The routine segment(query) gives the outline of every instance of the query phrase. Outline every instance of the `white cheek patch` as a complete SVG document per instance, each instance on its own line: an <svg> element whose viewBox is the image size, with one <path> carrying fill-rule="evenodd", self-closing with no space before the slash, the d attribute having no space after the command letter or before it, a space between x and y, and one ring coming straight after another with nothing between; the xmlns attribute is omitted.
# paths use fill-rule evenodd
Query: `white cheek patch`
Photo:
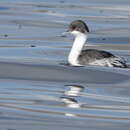
<svg viewBox="0 0 130 130"><path fill-rule="evenodd" d="M78 35L82 33L80 32L75 30L71 32L71 34L76 35Z"/></svg>

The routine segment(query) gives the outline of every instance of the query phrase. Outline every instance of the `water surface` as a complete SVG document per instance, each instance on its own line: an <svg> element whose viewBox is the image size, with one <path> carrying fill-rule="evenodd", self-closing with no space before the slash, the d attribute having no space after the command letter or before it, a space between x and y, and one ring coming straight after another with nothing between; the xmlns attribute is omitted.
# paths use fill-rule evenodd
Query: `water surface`
<svg viewBox="0 0 130 130"><path fill-rule="evenodd" d="M65 66L64 63L67 63L67 57L73 42L73 37L61 37L61 33L65 31L71 21L78 19L82 19L88 24L90 31L88 42L86 44L85 48L93 48L106 50L123 57L126 58L128 64L130 64L130 23L130 0L111 0L107 1L103 0L82 0L78 1L70 0L57 0L53 1L49 0L22 0L1 0L0 3L0 79L0 130L24 130L22 129L41 130L45 129L48 130L52 129L59 130L64 129L73 130L84 130L88 129L93 130L116 130L123 130L121 129L129 130L130 126L130 69L112 68L91 66L79 67Z"/></svg>

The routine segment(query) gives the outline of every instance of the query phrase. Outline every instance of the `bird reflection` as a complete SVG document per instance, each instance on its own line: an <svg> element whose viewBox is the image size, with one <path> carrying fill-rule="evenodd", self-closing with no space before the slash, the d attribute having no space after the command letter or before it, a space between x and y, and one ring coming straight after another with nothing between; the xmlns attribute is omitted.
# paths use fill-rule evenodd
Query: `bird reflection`
<svg viewBox="0 0 130 130"><path fill-rule="evenodd" d="M69 96L76 97L80 96L80 92L82 92L84 88L83 86L75 85L64 85L68 88L67 89L65 92L65 96Z"/></svg>
<svg viewBox="0 0 130 130"><path fill-rule="evenodd" d="M63 96L61 98L63 103L64 102L66 106L66 107L71 108L80 108L81 106L81 105L76 98L80 96L81 93L84 89L84 87L79 85L64 85L66 86L66 90L64 92ZM65 113L66 116L76 116L76 114L69 113Z"/></svg>

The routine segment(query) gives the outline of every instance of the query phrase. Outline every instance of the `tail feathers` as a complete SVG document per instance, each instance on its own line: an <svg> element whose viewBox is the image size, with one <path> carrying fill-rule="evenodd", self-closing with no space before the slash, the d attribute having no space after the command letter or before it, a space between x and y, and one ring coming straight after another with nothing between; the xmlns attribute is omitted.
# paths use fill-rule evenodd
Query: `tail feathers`
<svg viewBox="0 0 130 130"><path fill-rule="evenodd" d="M125 59L120 57L115 57L117 58L113 58L113 61L112 59L111 63L113 66L114 67L127 68L128 68L128 64L127 66L126 61Z"/></svg>
<svg viewBox="0 0 130 130"><path fill-rule="evenodd" d="M114 67L125 68L129 68L127 64L126 63L125 59L124 59L120 57L113 57L111 58L106 58L99 60L94 60L94 61L89 63L89 65L96 65L110 67Z"/></svg>
<svg viewBox="0 0 130 130"><path fill-rule="evenodd" d="M122 63L120 64L112 64L114 68L115 67L124 68L128 68L128 65L124 64L126 63Z"/></svg>

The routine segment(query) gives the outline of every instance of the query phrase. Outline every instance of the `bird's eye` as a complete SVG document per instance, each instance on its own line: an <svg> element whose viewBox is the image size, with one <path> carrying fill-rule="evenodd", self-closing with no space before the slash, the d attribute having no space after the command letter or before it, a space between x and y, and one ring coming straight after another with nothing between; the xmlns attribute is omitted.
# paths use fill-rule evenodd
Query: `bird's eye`
<svg viewBox="0 0 130 130"><path fill-rule="evenodd" d="M77 28L74 26L73 25L72 30L75 30Z"/></svg>

